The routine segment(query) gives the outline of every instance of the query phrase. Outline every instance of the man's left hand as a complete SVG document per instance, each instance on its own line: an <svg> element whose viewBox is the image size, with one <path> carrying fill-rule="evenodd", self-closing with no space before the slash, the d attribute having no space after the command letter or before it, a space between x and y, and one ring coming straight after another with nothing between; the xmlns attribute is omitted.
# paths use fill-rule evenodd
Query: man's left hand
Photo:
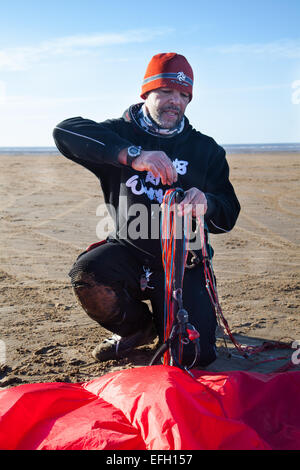
<svg viewBox="0 0 300 470"><path fill-rule="evenodd" d="M205 214L207 210L207 200L204 193L197 188L193 187L186 191L185 192L185 196L183 200L178 204L178 215L182 216L192 213L193 218L194 217Z"/></svg>

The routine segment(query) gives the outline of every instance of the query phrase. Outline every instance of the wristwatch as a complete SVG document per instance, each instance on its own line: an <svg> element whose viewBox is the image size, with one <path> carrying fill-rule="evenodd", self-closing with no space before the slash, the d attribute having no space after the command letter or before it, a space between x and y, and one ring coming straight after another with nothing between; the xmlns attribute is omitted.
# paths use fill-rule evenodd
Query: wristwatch
<svg viewBox="0 0 300 470"><path fill-rule="evenodd" d="M130 146L127 150L127 165L132 166L132 163L135 159L141 155L142 150L141 146Z"/></svg>

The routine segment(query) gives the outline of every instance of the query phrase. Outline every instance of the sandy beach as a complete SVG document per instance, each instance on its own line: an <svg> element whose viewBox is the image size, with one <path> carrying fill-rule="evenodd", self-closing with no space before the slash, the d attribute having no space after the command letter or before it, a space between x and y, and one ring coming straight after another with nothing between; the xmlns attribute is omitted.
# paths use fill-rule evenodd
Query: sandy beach
<svg viewBox="0 0 300 470"><path fill-rule="evenodd" d="M122 360L96 363L91 356L92 349L107 335L106 331L88 317L76 302L69 281L68 272L74 260L88 245L96 241L96 227L99 221L96 210L103 201L98 181L93 174L61 156L50 155L0 155L1 226L0 281L0 337L3 361L0 365L0 387L11 387L22 383L67 381L72 382L87 381L111 371L126 368L147 365L154 353L155 344L140 348ZM243 344L260 344L265 340L292 342L300 339L299 294L299 182L300 153L276 153L244 155L234 154L228 156L231 172L231 178L242 208L236 227L229 234L210 236L215 252L214 267L218 282L219 295L224 314L236 338ZM229 359L220 337L218 359L206 369L210 371L245 370L269 373L291 360L292 349L269 350L255 356L250 360L239 357L229 340L228 347L233 354ZM284 359L269 361L277 357Z"/></svg>

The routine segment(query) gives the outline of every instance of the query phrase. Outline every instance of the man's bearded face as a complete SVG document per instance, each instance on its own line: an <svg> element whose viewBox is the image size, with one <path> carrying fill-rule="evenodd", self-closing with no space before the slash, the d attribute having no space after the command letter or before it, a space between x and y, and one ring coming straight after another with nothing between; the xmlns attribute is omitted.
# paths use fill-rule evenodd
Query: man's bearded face
<svg viewBox="0 0 300 470"><path fill-rule="evenodd" d="M166 129L170 129L176 128L183 118L186 108L190 100L190 97L188 93L180 92L177 90L169 88L160 88L149 92L147 97L145 103L147 109L151 117L159 127Z"/></svg>

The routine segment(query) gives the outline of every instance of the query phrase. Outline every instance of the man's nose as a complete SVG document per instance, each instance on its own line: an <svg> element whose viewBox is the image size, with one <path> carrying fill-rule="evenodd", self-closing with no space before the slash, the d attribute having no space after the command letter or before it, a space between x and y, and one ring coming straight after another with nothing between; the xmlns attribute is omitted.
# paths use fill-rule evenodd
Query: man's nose
<svg viewBox="0 0 300 470"><path fill-rule="evenodd" d="M180 103L180 94L177 90L173 90L173 92L170 97L170 102L173 104L179 105Z"/></svg>

